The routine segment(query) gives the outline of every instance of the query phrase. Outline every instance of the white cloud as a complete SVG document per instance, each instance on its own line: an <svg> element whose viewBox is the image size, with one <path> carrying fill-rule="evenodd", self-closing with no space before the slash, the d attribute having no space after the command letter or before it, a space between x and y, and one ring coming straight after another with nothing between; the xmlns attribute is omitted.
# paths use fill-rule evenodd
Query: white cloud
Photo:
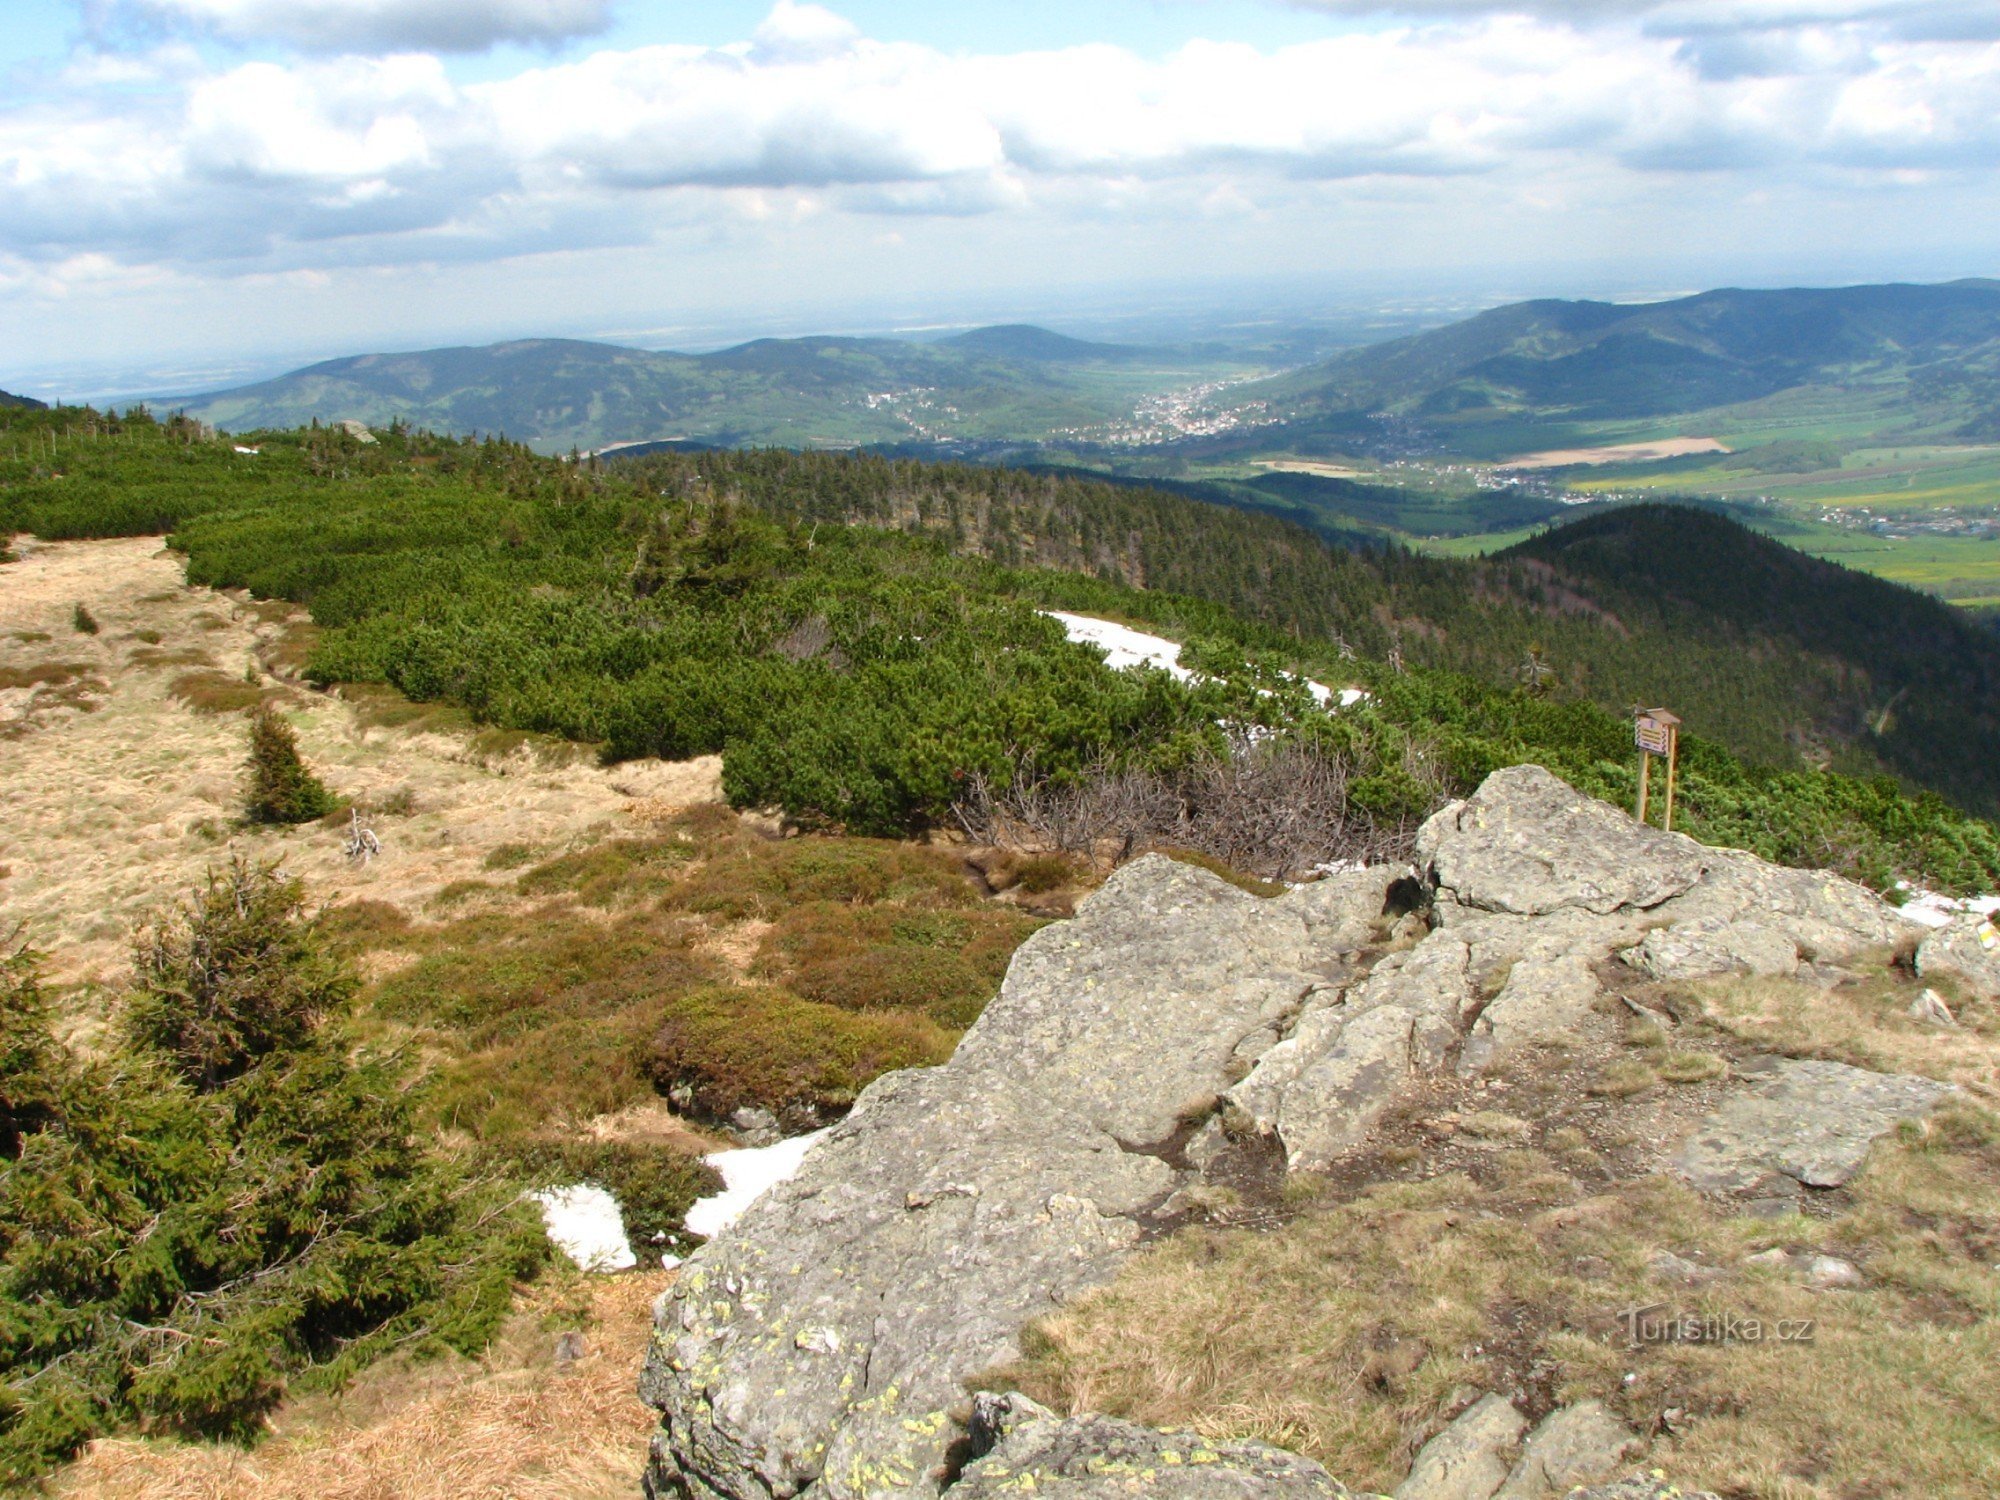
<svg viewBox="0 0 2000 1500"><path fill-rule="evenodd" d="M612 0L130 0L130 9L166 22L188 24L236 41L278 41L310 52L351 53L401 50L480 51L504 41L546 44L604 31L611 21Z"/></svg>
<svg viewBox="0 0 2000 1500"><path fill-rule="evenodd" d="M1340 211L1413 221L1483 180L1483 201L1578 208L1659 191L1657 173L1737 174L1743 191L1823 180L1832 193L1871 173L1886 182L1951 172L1982 182L2000 153L2000 44L1855 36L1836 28L1668 34L1653 23L1670 8L1602 0L1593 13L1647 22L1593 27L1517 14L1354 32L1278 49L1202 41L1159 59L1107 44L1030 53L959 54L872 39L829 10L783 0L751 38L727 47L659 46L609 51L467 84L425 52L245 62L217 70L183 47L126 68L80 64L43 96L0 105L0 247L22 264L59 265L87 255L198 272L468 263L595 246L644 246L665 235L782 237L853 216L1036 222L1055 234L1101 222L1226 226ZM1682 11L1764 16L1863 5L1859 0L1675 0ZM277 0L171 0L240 17L278 9ZM439 18L467 8L403 3L397 16ZM322 6L389 12L389 0L316 0Z"/></svg>

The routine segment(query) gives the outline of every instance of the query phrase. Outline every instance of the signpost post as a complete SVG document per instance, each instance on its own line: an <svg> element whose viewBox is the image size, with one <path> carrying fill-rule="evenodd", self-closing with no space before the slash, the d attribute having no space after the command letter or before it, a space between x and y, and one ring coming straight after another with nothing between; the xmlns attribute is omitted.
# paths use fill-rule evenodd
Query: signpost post
<svg viewBox="0 0 2000 1500"><path fill-rule="evenodd" d="M1671 831L1677 779L1677 751L1679 718L1664 708L1639 711L1635 725L1635 744L1642 754L1636 811L1637 820L1643 823L1647 821L1651 761L1655 754L1667 759L1667 771L1664 828Z"/></svg>

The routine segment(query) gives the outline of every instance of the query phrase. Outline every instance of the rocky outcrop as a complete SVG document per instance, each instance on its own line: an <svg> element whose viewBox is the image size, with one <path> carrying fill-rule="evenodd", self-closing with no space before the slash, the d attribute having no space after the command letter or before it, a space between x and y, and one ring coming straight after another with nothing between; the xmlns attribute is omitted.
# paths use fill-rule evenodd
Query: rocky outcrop
<svg viewBox="0 0 2000 1500"><path fill-rule="evenodd" d="M1550 1413L1529 1435L1513 1468L1492 1500L1540 1500L1571 1495L1578 1487L1611 1477L1645 1446L1633 1432L1598 1400L1586 1400Z"/></svg>
<svg viewBox="0 0 2000 1500"><path fill-rule="evenodd" d="M1198 870L1152 855L1124 867L1068 922L1043 929L1019 950L1000 993L945 1066L880 1078L807 1158L797 1176L763 1197L731 1231L694 1255L660 1312L641 1391L664 1415L650 1482L656 1492L760 1500L809 1488L826 1497L936 1492L968 1378L1013 1356L1020 1327L1109 1275L1188 1173L1173 1161L1186 1125L1294 1026L1309 999L1348 970L1383 910L1396 870L1345 874L1266 902Z"/></svg>
<svg viewBox="0 0 2000 1500"><path fill-rule="evenodd" d="M1799 1185L1827 1189L1845 1184L1862 1165L1873 1142L1902 1121L1921 1119L1954 1091L1950 1085L1911 1075L1886 1075L1827 1061L1767 1059L1762 1065L1738 1069L1752 1080L1750 1086L1733 1094L1693 1132L1680 1151L1676 1167L1696 1188L1715 1193L1795 1192Z"/></svg>
<svg viewBox="0 0 2000 1500"><path fill-rule="evenodd" d="M1487 1395L1478 1400L1420 1449L1409 1476L1395 1493L1395 1500L1489 1500L1510 1475L1512 1453L1528 1425L1513 1403L1498 1395Z"/></svg>
<svg viewBox="0 0 2000 1500"><path fill-rule="evenodd" d="M739 1223L695 1254L659 1310L641 1392L663 1414L648 1480L652 1494L728 1500L937 1494L967 1458L966 1382L1016 1357L1018 1330L1110 1276L1151 1227L1171 1220L1180 1191L1232 1153L1319 1167L1357 1144L1418 1074L1486 1069L1515 1049L1568 1038L1586 1025L1617 960L1678 978L1839 962L1902 935L1902 919L1862 888L1642 827L1531 766L1501 772L1424 827L1418 869L1351 871L1265 901L1157 855L1126 865L1068 921L1043 929L1019 949L1000 993L944 1067L887 1075ZM1116 1493L1086 1459L1100 1439L1157 1476L1195 1451L1160 1435L1028 1416L964 1469L957 1486L1018 1487L1021 1473L1079 1493ZM1761 1105L1690 1144L1689 1171L1720 1181L1752 1159L1817 1183L1852 1146L1849 1135L1772 1147ZM1256 1494L1332 1482L1246 1451L1186 1493ZM1500 1463L1489 1496L1535 1451L1555 1453L1560 1431ZM1908 1080L1889 1080L1888 1120L1915 1098ZM1864 1112L1866 1089L1839 1095ZM1427 915L1397 921L1416 898Z"/></svg>

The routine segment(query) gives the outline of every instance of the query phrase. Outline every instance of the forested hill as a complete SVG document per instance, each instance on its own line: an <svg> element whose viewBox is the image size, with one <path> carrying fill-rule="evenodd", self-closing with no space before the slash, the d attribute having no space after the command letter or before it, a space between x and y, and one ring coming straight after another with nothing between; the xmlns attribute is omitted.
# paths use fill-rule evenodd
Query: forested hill
<svg viewBox="0 0 2000 1500"><path fill-rule="evenodd" d="M1819 724L1830 739L1873 745L1899 773L1988 809L2000 803L2000 756L1964 754L1967 746L2000 744L2000 640L1962 612L1932 597L1804 554L1708 510L1647 504L1604 512L1545 532L1501 554L1501 562L1545 563L1566 584L1671 651L1675 640L1694 638L1735 644L1748 660L1796 661L1828 687Z"/></svg>
<svg viewBox="0 0 2000 1500"><path fill-rule="evenodd" d="M1992 638L1931 597L1813 559L1708 511L1658 505L1617 509L1556 529L1493 561L1451 561L1396 551L1344 551L1287 522L1156 492L1041 472L767 451L650 457L629 464L665 495L727 492L786 522L887 525L944 537L955 547L1005 564L1077 571L1140 588L1200 599L1317 647L1469 673L1496 685L1546 675L1551 689L1619 712L1636 701L1669 706L1736 751L1773 765L1826 764L1865 774L1886 769L1988 814L2000 808L2000 766L1982 750L2000 719L2000 659Z"/></svg>
<svg viewBox="0 0 2000 1500"><path fill-rule="evenodd" d="M46 410L46 404L32 398L15 395L0 389L0 408L36 410Z"/></svg>
<svg viewBox="0 0 2000 1500"><path fill-rule="evenodd" d="M1587 419L1639 418L1734 404L1809 385L1915 383L1918 399L1993 388L2000 375L2000 281L1968 280L1941 285L1881 285L1831 289L1721 290L1645 305L1543 300L1507 305L1440 329L1349 353L1240 393L1301 413L1396 411L1432 418L1485 412Z"/></svg>
<svg viewBox="0 0 2000 1500"><path fill-rule="evenodd" d="M758 340L708 354L657 352L578 340L530 339L486 346L358 356L327 361L258 384L183 398L175 403L196 418L236 431L356 419L381 427L397 420L446 432L503 434L547 451L639 441L690 439L727 446L755 443L832 446L1043 434L1067 425L1101 423L1129 415L1137 365L1165 370L1155 386L1191 377L1170 353L1072 340L1039 328L1011 326L976 330L932 343L883 338L818 337Z"/></svg>
<svg viewBox="0 0 2000 1500"><path fill-rule="evenodd" d="M1981 703L1938 692L1942 753L1917 761L1896 714L1845 738L1845 727L1895 693L1872 662L1830 654L1838 643L1745 638L1755 622L1648 617L1608 568L1601 582L1530 556L1457 564L1394 552L1342 553L1283 523L1159 493L1038 474L783 452L666 454L619 464L565 463L504 443L385 431L367 445L340 428L267 435L247 454L193 422L73 411L0 413L0 530L54 538L171 532L193 580L306 602L324 631L310 670L323 681L387 681L415 698L453 700L490 723L602 743L610 756L722 754L731 798L856 832L895 834L949 818L967 787L1196 766L1226 749L1224 725L1265 724L1335 758L1359 815L1395 829L1497 766L1533 759L1603 796L1630 794L1630 702L1673 706L1690 725L1684 807L1691 832L1795 862L1986 889L2000 876L1994 832L1874 775L1888 766L1983 811L1994 802ZM1199 688L1108 672L1036 608L1076 609L1165 627L1211 679ZM1848 601L1856 631L1904 629L1917 597L1889 590ZM1328 719L1282 670L1367 688L1372 696Z"/></svg>

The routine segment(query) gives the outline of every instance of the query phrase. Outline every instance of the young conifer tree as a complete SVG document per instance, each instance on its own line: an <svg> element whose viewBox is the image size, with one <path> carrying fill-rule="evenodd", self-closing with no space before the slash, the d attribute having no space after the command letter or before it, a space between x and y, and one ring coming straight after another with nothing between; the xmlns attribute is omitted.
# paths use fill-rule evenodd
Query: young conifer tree
<svg viewBox="0 0 2000 1500"><path fill-rule="evenodd" d="M277 711L267 705L258 709L251 720L246 812L253 822L296 824L321 818L334 809L335 797L307 767L300 754L294 729Z"/></svg>

